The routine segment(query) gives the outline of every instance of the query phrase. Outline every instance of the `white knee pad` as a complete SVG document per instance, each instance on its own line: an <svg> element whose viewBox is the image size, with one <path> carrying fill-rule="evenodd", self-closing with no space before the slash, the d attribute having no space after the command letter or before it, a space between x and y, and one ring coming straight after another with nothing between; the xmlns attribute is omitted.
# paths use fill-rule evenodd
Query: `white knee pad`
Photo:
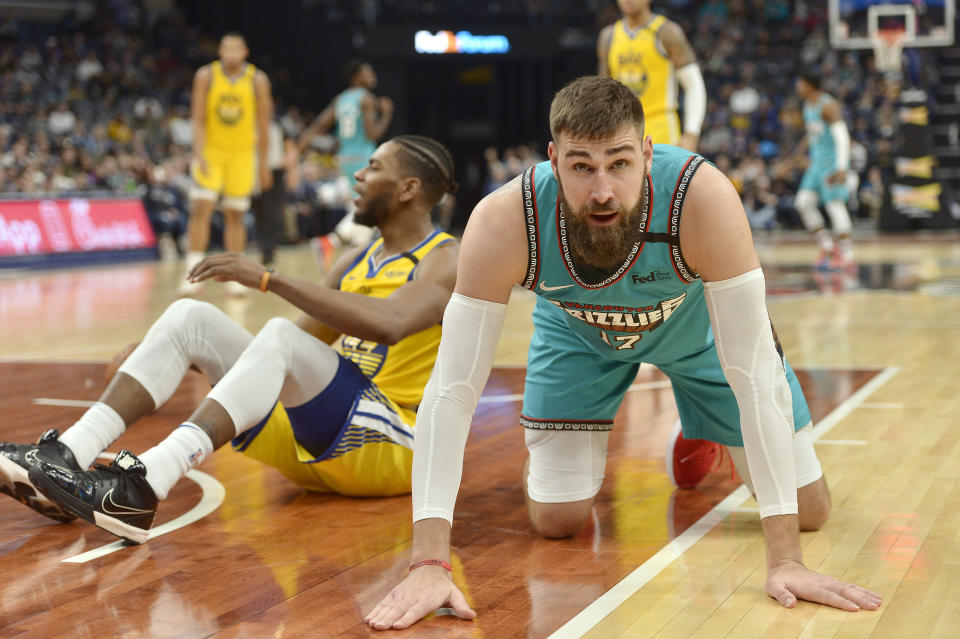
<svg viewBox="0 0 960 639"><path fill-rule="evenodd" d="M327 387L335 375L340 364L340 357L330 346L307 333L285 318L273 318L267 322L261 331L255 336L230 370L208 395L223 407L234 423L238 434L255 425L267 415L278 399L289 407L299 406L314 398Z"/></svg>
<svg viewBox="0 0 960 639"><path fill-rule="evenodd" d="M609 431L566 431L531 429L524 429L525 443L530 455L530 460L527 478L527 494L533 501L541 503L563 503L590 499L599 492L604 477Z"/></svg>
<svg viewBox="0 0 960 639"><path fill-rule="evenodd" d="M800 216L805 228L811 232L816 231L824 227L824 220L817 206L818 200L817 195L812 191L804 189L798 192L795 199L795 207Z"/></svg>
<svg viewBox="0 0 960 639"><path fill-rule="evenodd" d="M831 220L833 232L834 236L845 236L850 234L852 227L850 216L845 203L841 201L838 200L825 203L825 208Z"/></svg>
<svg viewBox="0 0 960 639"><path fill-rule="evenodd" d="M131 376L139 382L153 398L156 407L160 406L170 398L191 365L196 365L212 384L216 384L237 360L252 338L249 333L212 304L190 299L180 299L171 304L151 327L140 344L120 367L119 371Z"/></svg>

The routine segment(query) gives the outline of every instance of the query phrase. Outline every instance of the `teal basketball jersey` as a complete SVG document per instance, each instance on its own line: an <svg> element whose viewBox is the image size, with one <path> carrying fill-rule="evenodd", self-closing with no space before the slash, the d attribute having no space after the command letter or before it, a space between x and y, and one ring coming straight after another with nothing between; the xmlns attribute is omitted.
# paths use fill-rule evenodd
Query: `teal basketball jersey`
<svg viewBox="0 0 960 639"><path fill-rule="evenodd" d="M336 101L335 112L339 145L338 154L341 158L341 162L354 163L365 163L375 149L375 143L367 137L364 125L361 101L368 90L361 87L347 89L339 95Z"/></svg>
<svg viewBox="0 0 960 639"><path fill-rule="evenodd" d="M811 169L833 173L836 165L836 153L835 142L827 124L823 119L822 114L823 107L834 98L822 92L819 98L815 103L804 103L803 112L803 117L809 141L809 151L811 163Z"/></svg>
<svg viewBox="0 0 960 639"><path fill-rule="evenodd" d="M564 207L560 206L558 185L548 161L529 168L520 178L528 244L528 267L522 285L538 295L533 315L534 332L529 351L521 423L526 428L556 430L610 430L624 394L634 381L640 362L654 364L670 379L685 437L709 440L729 446L742 446L738 403L724 375L716 351L701 278L686 264L679 242L679 225L690 182L705 160L700 156L674 146L654 144L653 163L641 198L640 237L619 267L599 282L586 281L576 269L568 242ZM810 423L809 410L793 369L782 359L792 397L795 429Z"/></svg>
<svg viewBox="0 0 960 639"><path fill-rule="evenodd" d="M640 224L642 234L620 266L601 282L587 282L577 272L567 238L565 212L558 199L558 185L549 162L543 162L528 169L521 178L528 237L528 270L522 285L538 295L534 317L541 313L561 314L566 324L590 348L607 358L656 364L675 360L702 349L713 340L701 280L686 264L679 246L679 224L688 185L704 160L701 156L673 146L657 144L654 149L652 166L645 186Z"/></svg>

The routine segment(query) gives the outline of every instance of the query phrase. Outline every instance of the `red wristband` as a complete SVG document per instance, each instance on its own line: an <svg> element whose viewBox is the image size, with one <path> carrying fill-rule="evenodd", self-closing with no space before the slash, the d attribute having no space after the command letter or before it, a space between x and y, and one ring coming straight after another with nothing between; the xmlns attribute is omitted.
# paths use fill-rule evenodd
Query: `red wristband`
<svg viewBox="0 0 960 639"><path fill-rule="evenodd" d="M417 568L427 565L433 565L440 566L452 573L452 568L449 562L437 559L425 559L412 563L409 567L409 572L411 572Z"/></svg>

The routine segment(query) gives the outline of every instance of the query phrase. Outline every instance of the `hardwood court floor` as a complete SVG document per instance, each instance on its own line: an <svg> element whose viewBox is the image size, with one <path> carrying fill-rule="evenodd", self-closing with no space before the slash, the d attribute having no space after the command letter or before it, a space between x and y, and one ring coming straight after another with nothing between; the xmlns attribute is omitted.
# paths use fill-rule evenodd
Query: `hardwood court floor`
<svg viewBox="0 0 960 639"><path fill-rule="evenodd" d="M673 491L663 471L663 447L677 414L670 389L660 372L644 366L616 420L605 481L592 522L571 540L539 540L527 523L518 474L525 456L518 422L531 298L518 294L512 302L494 373L471 431L453 537L455 575L480 617L469 623L441 614L403 633L375 633L362 626L362 617L404 574L410 538L409 498L357 499L305 493L275 472L226 449L217 452L198 469L216 480L203 489L192 480L181 481L162 505L158 524L190 514L204 495L225 487L222 504L205 517L147 542L77 563L77 556L113 544L114 537L83 522L55 524L0 495L0 637L209 637L359 637L379 634L418 637L648 637L954 637L960 625L960 446L954 433L960 336L960 253L955 242L893 238L861 243L859 279L813 277L807 266L814 253L806 243L761 238L758 247L767 272L771 314L821 427L817 448L834 495L834 512L822 531L802 535L807 564L882 592L886 602L879 612L844 613L804 603L788 612L763 594L762 538L754 504L731 477L728 463L695 491ZM101 392L103 363L124 344L138 338L170 300L180 266L156 263L0 277L0 441L28 441L48 427L66 428L84 409L47 400L91 401ZM169 404L125 433L113 448L141 452L168 433L195 406L206 390L203 379L191 373ZM228 301L214 284L204 295L253 331L272 315L296 315L271 295ZM281 252L278 268L307 276L319 274L305 250Z"/></svg>

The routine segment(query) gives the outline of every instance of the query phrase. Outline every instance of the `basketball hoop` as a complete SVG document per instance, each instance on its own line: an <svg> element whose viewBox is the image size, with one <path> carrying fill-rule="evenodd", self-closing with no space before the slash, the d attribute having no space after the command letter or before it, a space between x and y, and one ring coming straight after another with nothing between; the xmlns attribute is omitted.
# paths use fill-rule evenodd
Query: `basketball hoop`
<svg viewBox="0 0 960 639"><path fill-rule="evenodd" d="M871 40L874 52L874 60L877 71L885 73L900 73L902 63L902 53L907 37L907 29L879 29L872 35Z"/></svg>

